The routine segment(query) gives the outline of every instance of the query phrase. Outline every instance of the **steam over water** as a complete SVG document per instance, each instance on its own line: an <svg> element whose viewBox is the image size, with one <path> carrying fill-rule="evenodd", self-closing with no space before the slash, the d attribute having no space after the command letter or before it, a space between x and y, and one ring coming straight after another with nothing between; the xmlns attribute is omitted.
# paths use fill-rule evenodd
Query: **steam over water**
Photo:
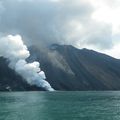
<svg viewBox="0 0 120 120"><path fill-rule="evenodd" d="M107 92L103 91L105 92L24 92L4 93L0 93L0 120L120 120L120 92Z"/></svg>
<svg viewBox="0 0 120 120"><path fill-rule="evenodd" d="M39 66L40 66L40 63L36 61L35 61L32 63L27 63L26 60L30 55L30 54L26 45L24 44L22 39L20 35L13 36L11 35L7 35L9 36L1 37L0 40L0 57L3 57L7 59L8 61L9 59L9 67L13 69L26 80L28 84L32 85L36 85L36 86L44 88L46 90L50 91L54 91L54 90L50 85L45 79L46 79L45 73L42 71L41 70Z"/></svg>

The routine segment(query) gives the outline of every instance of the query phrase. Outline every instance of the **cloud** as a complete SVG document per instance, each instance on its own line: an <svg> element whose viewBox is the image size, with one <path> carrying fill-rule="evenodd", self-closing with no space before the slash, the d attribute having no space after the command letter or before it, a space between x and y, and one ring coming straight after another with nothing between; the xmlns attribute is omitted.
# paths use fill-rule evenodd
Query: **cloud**
<svg viewBox="0 0 120 120"><path fill-rule="evenodd" d="M98 21L99 22L103 22L107 24L111 24L113 28L112 30L113 34L115 34L120 33L120 21L119 23L120 19L119 12L120 14L120 8L119 4L120 6L120 1L116 0L112 1L114 0L109 1L107 0L106 1L100 0L102 1L98 0L97 4L94 5L93 3L93 5L96 9L93 14L92 17L94 19ZM94 0L92 1L96 2Z"/></svg>
<svg viewBox="0 0 120 120"><path fill-rule="evenodd" d="M0 32L3 34L21 34L27 44L35 44L41 47L41 46L45 45L49 45L53 43L67 44L71 44L77 47L81 48L85 47L96 50L101 51L108 54L109 53L105 51L113 51L116 45L120 43L120 40L116 39L116 36L119 36L120 32L120 15L118 14L120 11L120 6L119 8L120 3L119 0L110 0L112 1L106 0L51 0L35 0L37 1L31 0L1 0L0 5L0 27ZM110 55L114 56L114 54Z"/></svg>
<svg viewBox="0 0 120 120"><path fill-rule="evenodd" d="M2 57L6 58L9 62L9 67L13 69L26 80L27 83L31 85L36 85L36 86L44 88L46 90L50 91L54 91L52 87L50 85L45 79L46 79L45 74L42 70L41 72L40 66L39 68L40 64L40 63L36 61L35 61L31 63L27 63L26 60L30 55L30 54L26 45L24 44L22 39L20 35L13 36L11 35L7 35L9 36L0 37L0 57Z"/></svg>

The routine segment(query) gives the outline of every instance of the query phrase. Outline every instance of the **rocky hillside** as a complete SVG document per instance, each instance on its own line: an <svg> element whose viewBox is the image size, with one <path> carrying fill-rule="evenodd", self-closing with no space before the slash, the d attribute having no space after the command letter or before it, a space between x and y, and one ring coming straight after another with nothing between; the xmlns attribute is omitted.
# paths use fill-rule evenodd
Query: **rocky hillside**
<svg viewBox="0 0 120 120"><path fill-rule="evenodd" d="M35 60L39 61L41 63L41 67L43 71L45 71L47 79L54 89L59 90L120 90L120 60L118 60L104 54L99 53L91 50L85 49L78 49L72 46L66 45L59 45L55 44L47 48L43 49L37 48L34 46L30 47L29 49L31 53L31 56L27 61L31 62ZM30 86L18 75L12 70L8 67L6 59L0 58L0 90L43 90L40 88L38 88L34 86Z"/></svg>
<svg viewBox="0 0 120 120"><path fill-rule="evenodd" d="M72 46L64 45L65 46L55 44L51 46L48 51L46 50L39 52L37 51L40 51L36 48L35 47L31 48L31 53L32 55L31 60L34 59L40 61L42 69L45 71L47 78L47 79L55 89L60 90L120 90L120 60L118 60L104 54L99 53L91 50L83 49L77 49Z"/></svg>

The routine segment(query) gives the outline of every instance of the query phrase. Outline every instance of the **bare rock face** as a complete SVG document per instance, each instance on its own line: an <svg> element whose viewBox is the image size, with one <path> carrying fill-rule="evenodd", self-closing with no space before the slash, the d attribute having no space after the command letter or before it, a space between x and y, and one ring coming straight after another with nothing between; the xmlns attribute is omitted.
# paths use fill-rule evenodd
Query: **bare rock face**
<svg viewBox="0 0 120 120"><path fill-rule="evenodd" d="M57 90L120 90L120 60L118 60L104 54L99 53L91 50L85 49L76 49L75 47L67 45L60 45L54 44L49 47L49 49L43 51L39 48L31 47L30 50L33 57L41 63L41 68L45 71L47 78L47 79L52 86ZM32 57L30 58L32 61Z"/></svg>
<svg viewBox="0 0 120 120"><path fill-rule="evenodd" d="M68 45L60 45L54 44L47 48L43 49L32 46L29 48L31 55L27 61L31 62L35 60L39 61L41 63L41 67L42 69L45 73L48 81L54 89L59 90L69 90L67 91L74 90L120 90L120 60L111 57L91 50L85 49L78 49L72 46ZM44 90L35 86L31 86L28 84L18 75L12 70L8 67L8 61L2 58L0 58L0 91L8 91L37 90Z"/></svg>

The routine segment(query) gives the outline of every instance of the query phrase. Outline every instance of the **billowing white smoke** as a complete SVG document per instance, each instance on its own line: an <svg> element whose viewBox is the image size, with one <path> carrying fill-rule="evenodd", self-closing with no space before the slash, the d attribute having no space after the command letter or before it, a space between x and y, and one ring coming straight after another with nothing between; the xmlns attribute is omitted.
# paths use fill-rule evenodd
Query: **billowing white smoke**
<svg viewBox="0 0 120 120"><path fill-rule="evenodd" d="M0 56L1 56L8 59L10 63L9 64L10 68L14 69L17 73L23 77L27 82L28 83L31 85L35 85L39 87L41 87L49 91L54 91L54 90L50 85L45 79L46 79L44 72L42 71L41 70L39 66L40 66L39 62L27 63L26 61L26 57L27 59L30 55L29 51L28 50L26 44L25 46L20 35L12 36L13 35L8 35L8 36L0 38Z"/></svg>

